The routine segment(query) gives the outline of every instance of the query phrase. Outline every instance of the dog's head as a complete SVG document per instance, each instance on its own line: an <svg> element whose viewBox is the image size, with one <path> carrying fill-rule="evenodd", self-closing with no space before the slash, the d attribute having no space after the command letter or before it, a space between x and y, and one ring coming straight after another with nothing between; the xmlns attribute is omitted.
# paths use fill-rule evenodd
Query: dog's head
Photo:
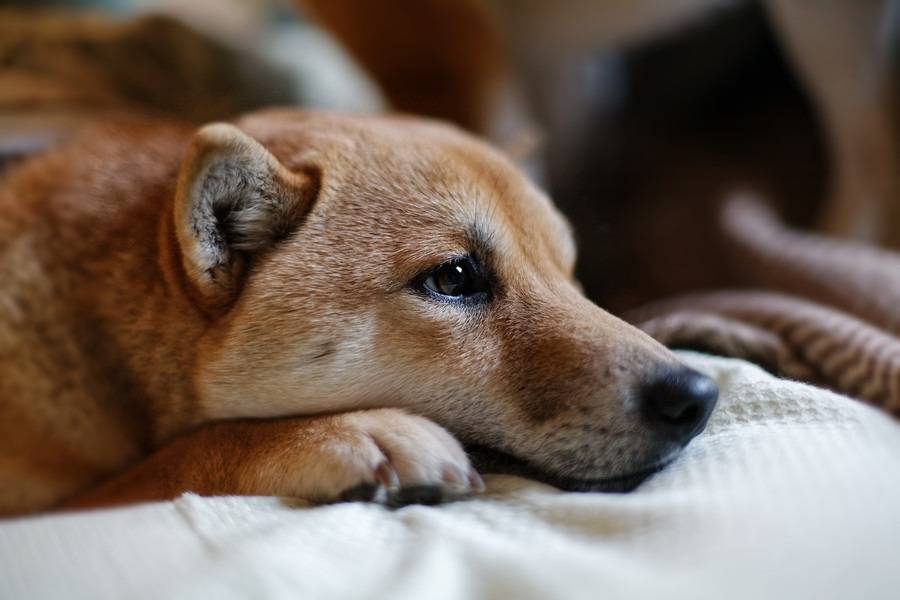
<svg viewBox="0 0 900 600"><path fill-rule="evenodd" d="M247 116L237 126L213 125L199 130L183 163L175 205L176 232L189 291L212 317L199 357L197 386L205 418L260 417L317 413L386 406L406 408L446 426L491 469L533 474L567 487L628 488L674 456L704 425L718 395L713 381L679 364L668 349L587 301L573 279L575 252L568 225L545 197L499 153L451 127L409 118L355 118L282 111Z"/></svg>

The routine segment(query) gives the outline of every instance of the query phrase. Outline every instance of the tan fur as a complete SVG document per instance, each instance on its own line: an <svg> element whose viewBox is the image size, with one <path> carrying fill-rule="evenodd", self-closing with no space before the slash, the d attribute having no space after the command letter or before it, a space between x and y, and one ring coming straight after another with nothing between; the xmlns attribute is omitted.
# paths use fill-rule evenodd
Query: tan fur
<svg viewBox="0 0 900 600"><path fill-rule="evenodd" d="M480 487L459 442L485 445L524 459L551 474L588 480L622 476L666 461L681 447L662 443L641 421L636 399L643 381L659 368L676 364L675 357L651 339L588 302L571 279L575 253L567 224L540 193L503 156L453 128L416 119L349 117L273 110L195 131L171 126L119 129L85 136L74 144L14 169L0 188L0 513L13 514L46 510L69 498L71 507L173 497L181 492L283 494L329 502L360 486L438 486L448 498ZM411 289L410 282L436 265L467 252L477 255L495 277L491 302L469 307L437 301Z"/></svg>

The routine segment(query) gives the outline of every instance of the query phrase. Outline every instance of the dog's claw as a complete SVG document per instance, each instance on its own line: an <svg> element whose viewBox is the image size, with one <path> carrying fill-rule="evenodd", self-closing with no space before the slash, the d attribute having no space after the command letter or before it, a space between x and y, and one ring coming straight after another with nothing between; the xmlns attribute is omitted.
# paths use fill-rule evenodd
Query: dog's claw
<svg viewBox="0 0 900 600"><path fill-rule="evenodd" d="M442 472L442 481L455 487L461 488L468 487L468 478L462 469L456 465L448 463L444 465Z"/></svg>
<svg viewBox="0 0 900 600"><path fill-rule="evenodd" d="M397 473L389 461L384 460L374 469L375 482L365 482L347 489L339 495L338 502L370 502L385 505L392 508L398 508L413 504L436 505L483 491L485 485L476 471L472 470L467 473L459 466L449 463L445 464L442 470L442 484L421 484L402 487Z"/></svg>
<svg viewBox="0 0 900 600"><path fill-rule="evenodd" d="M469 485L473 492L477 493L482 492L487 488L482 478L478 472L473 469L469 470L468 479Z"/></svg>
<svg viewBox="0 0 900 600"><path fill-rule="evenodd" d="M388 460L384 460L375 468L375 480L389 490L397 490L400 486L400 478Z"/></svg>

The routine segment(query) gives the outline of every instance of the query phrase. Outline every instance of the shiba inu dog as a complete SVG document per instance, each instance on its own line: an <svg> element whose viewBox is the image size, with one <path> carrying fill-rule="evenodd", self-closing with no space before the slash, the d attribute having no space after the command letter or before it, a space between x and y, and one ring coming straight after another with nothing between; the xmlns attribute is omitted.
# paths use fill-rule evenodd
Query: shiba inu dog
<svg viewBox="0 0 900 600"><path fill-rule="evenodd" d="M352 117L276 109L197 129L171 125L145 125L92 134L14 168L0 184L0 510L5 515L170 498L188 490L203 494L275 494L323 502L365 498L396 504L439 501L476 492L482 485L465 447L483 468L528 474L571 489L628 490L672 459L704 426L717 398L715 382L685 367L663 346L587 301L572 278L575 250L568 226L549 201L499 152L454 128L431 121L400 117Z"/></svg>

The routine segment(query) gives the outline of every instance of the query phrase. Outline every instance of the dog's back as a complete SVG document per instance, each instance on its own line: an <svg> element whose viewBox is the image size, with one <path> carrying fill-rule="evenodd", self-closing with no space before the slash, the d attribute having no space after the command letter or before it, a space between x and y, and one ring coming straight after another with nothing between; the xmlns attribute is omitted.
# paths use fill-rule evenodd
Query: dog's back
<svg viewBox="0 0 900 600"><path fill-rule="evenodd" d="M13 512L22 507L45 506L101 474L115 469L145 453L150 444L145 393L134 386L129 359L112 340L128 333L126 327L139 328L141 324L112 321L132 301L128 294L140 295L139 281L121 281L125 272L143 271L152 282L157 258L140 245L148 229L155 230L166 199L162 191L173 186L180 156L189 139L187 133L165 128L152 132L145 130L97 132L68 147L25 164L9 173L0 188L0 340L0 439L3 447L0 471L0 512Z"/></svg>

